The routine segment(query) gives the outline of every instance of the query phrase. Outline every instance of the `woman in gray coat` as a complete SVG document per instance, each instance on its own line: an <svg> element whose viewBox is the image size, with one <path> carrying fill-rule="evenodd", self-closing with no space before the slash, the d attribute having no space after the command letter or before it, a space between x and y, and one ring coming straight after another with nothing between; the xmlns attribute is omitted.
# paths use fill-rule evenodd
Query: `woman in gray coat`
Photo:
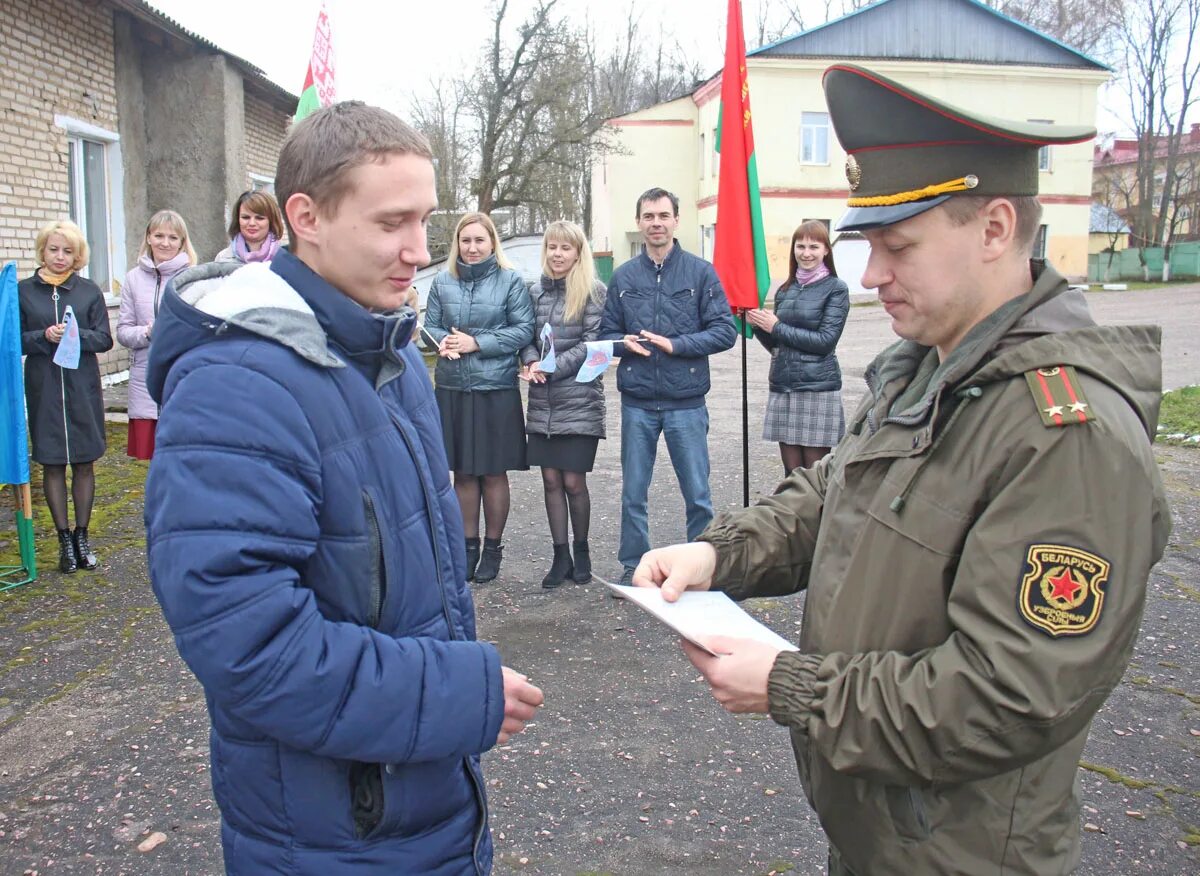
<svg viewBox="0 0 1200 876"><path fill-rule="evenodd" d="M506 261L493 223L485 213L467 213L457 223L448 258L448 269L436 275L428 295L425 328L439 346L435 378L446 452L463 516L468 579L481 583L495 579L502 560L502 537L510 508L509 470L527 470L525 433L517 377L517 353L533 339L533 308L523 279ZM479 533L482 502L486 529L481 551Z"/></svg>
<svg viewBox="0 0 1200 876"><path fill-rule="evenodd" d="M587 358L586 342L597 340L606 287L596 280L591 250L582 229L573 222L560 221L549 224L542 243L542 279L529 287L536 316L534 342L523 349L521 379L529 382L527 419L528 463L541 467L545 501L553 545L553 564L542 582L543 589L557 588L569 578L581 584L592 580L588 536L591 503L585 475L593 469L599 439L605 437L605 407L603 383L600 376L583 384L574 379ZM567 543L568 510L573 531L573 559ZM554 353L552 371L544 370L551 348Z"/></svg>
<svg viewBox="0 0 1200 876"><path fill-rule="evenodd" d="M756 336L771 353L769 397L764 426L764 440L778 442L786 474L799 467L811 467L841 440L846 427L841 399L841 370L834 351L848 318L849 296L847 285L837 277L828 230L823 222L811 220L801 223L792 236L789 279L776 291L774 312L755 308L746 314Z"/></svg>

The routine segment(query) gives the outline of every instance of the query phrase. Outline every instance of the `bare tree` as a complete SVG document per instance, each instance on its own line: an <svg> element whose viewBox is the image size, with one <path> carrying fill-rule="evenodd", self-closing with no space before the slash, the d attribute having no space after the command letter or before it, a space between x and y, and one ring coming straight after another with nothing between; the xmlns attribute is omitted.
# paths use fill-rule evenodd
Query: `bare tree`
<svg viewBox="0 0 1200 876"><path fill-rule="evenodd" d="M1053 3L1042 0L984 0L1000 12L1017 19L1079 51L1103 57L1110 55L1114 48L1125 12L1126 0L1057 0ZM1142 3L1156 3L1162 0L1129 0L1130 7Z"/></svg>
<svg viewBox="0 0 1200 876"><path fill-rule="evenodd" d="M801 3L796 0L759 0L756 11L754 30L749 32L756 41L755 45L747 45L748 49L764 46L804 30L804 18ZM826 0L825 6L826 16L824 20L828 20L832 0Z"/></svg>
<svg viewBox="0 0 1200 876"><path fill-rule="evenodd" d="M1171 232L1179 219L1177 197L1180 192L1180 154L1189 111L1197 102L1197 78L1200 73L1200 46L1196 46L1196 34L1200 24L1200 0L1151 0L1145 3L1131 4L1126 11L1122 29L1124 68L1123 81L1129 101L1130 119L1137 141L1136 182L1130 223L1142 253L1143 273L1148 277L1144 247L1164 247L1163 280L1170 279Z"/></svg>

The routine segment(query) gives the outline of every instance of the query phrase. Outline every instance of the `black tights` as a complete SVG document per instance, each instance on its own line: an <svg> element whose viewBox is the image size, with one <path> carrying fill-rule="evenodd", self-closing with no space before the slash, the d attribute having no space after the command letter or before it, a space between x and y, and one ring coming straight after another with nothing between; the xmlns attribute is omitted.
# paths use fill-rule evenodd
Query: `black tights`
<svg viewBox="0 0 1200 876"><path fill-rule="evenodd" d="M455 472L454 486L464 519L464 533L466 538L479 538L480 509L481 499L486 526L485 538L501 540L510 508L510 489L507 473L479 476Z"/></svg>
<svg viewBox="0 0 1200 876"><path fill-rule="evenodd" d="M95 493L95 476L93 462L71 464L72 474L72 501L74 506L76 527L88 528ZM56 529L68 529L66 475L66 464L62 465L43 465L43 491Z"/></svg>
<svg viewBox="0 0 1200 876"><path fill-rule="evenodd" d="M545 502L553 544L560 545L567 543L568 508L575 541L587 541L590 522L590 496L587 486L585 473L542 467L542 474Z"/></svg>
<svg viewBox="0 0 1200 876"><path fill-rule="evenodd" d="M785 471L785 476L798 468L810 468L828 454L831 448L827 447L812 447L786 444L781 442L779 445L783 464Z"/></svg>

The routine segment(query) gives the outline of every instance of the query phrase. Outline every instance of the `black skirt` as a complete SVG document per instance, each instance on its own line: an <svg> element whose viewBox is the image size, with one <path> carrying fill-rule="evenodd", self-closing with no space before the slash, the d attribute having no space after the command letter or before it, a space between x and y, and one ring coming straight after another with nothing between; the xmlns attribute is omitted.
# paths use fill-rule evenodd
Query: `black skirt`
<svg viewBox="0 0 1200 876"><path fill-rule="evenodd" d="M449 470L475 476L501 474L511 470L527 470L525 428L520 394L517 388L487 391L466 392L437 388L435 392L439 408Z"/></svg>
<svg viewBox="0 0 1200 876"><path fill-rule="evenodd" d="M539 434L531 434L527 436L528 447L527 460L530 465L577 473L592 472L597 451L599 438L594 436L572 435L547 436Z"/></svg>

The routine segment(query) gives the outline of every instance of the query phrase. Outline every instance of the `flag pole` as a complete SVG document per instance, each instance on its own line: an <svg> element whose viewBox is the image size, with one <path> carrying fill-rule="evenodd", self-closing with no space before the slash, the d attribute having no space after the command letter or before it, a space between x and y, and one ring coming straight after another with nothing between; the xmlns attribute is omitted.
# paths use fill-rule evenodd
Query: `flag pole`
<svg viewBox="0 0 1200 876"><path fill-rule="evenodd" d="M741 339L742 413L743 484L743 508L748 507L750 491L749 479L748 408L747 357L747 345L746 330L739 332ZM743 326L747 326L746 317L747 310L743 307L739 310Z"/></svg>

